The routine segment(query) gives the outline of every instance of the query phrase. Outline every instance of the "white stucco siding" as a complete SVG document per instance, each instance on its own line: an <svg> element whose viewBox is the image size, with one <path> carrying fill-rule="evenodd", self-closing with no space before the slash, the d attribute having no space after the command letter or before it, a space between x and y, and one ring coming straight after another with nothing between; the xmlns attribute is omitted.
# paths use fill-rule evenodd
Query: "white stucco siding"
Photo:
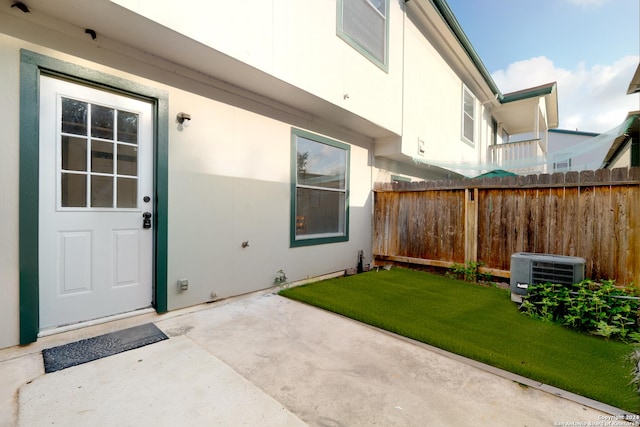
<svg viewBox="0 0 640 427"><path fill-rule="evenodd" d="M195 0L184 8L177 8L168 0L145 2L134 0L111 0L117 4L220 52L360 116L399 135L401 129L402 85L402 58L403 6L395 1L390 3L389 18L389 48L388 71L383 71L336 35L337 21L337 8L335 2L311 2L291 0L245 0L238 2L212 2L205 0Z"/></svg>
<svg viewBox="0 0 640 427"><path fill-rule="evenodd" d="M484 171L487 161L487 148L492 138L492 115L471 88L465 85L463 80L435 48L421 31L411 20L407 19L405 42L404 120L403 125L402 154L438 164L467 176L474 176ZM471 143L463 138L462 124L463 88L469 90L475 98L474 133L474 142ZM418 140L424 141L425 155L418 155Z"/></svg>
<svg viewBox="0 0 640 427"><path fill-rule="evenodd" d="M0 105L8 122L0 130L3 149L0 164L0 272L0 348L19 344L19 161L20 49L24 48L60 60L166 92L169 100L168 231L168 307L173 309L210 301L214 292L219 299L270 287L278 270L283 269L291 282L356 266L358 250L364 249L367 263L371 261L371 178L373 174L370 159L372 141L368 138L326 122L319 124L283 110L217 89L201 81L176 76L172 69L164 69L162 61L140 63L130 57L110 53L101 57L102 64L86 59L97 53L92 45L67 43L69 54L43 44L36 44L0 34L0 67L3 77L0 87ZM291 128L299 128L348 144L350 148L350 220L349 241L290 249L291 151ZM179 112L189 113L192 119L189 128L182 128L175 120ZM177 279L190 280L190 289L184 293L177 290ZM55 44L65 44L65 37L51 38ZM250 242L248 248L241 248L244 241Z"/></svg>
<svg viewBox="0 0 640 427"><path fill-rule="evenodd" d="M170 125L169 206L169 254L168 273L170 310L210 300L212 291L219 298L240 294L272 286L276 272L282 268L292 282L356 266L358 249L368 251L371 246L371 170L368 164L369 146L351 145L350 180L350 242L294 248L289 248L291 187L290 182L290 147L292 125L180 90L172 90L170 94L172 105L171 117L188 107L192 117L191 127L181 130L175 125ZM186 292L177 291L177 280L187 278L192 288ZM241 247L246 240L249 247Z"/></svg>
<svg viewBox="0 0 640 427"><path fill-rule="evenodd" d="M180 5L172 0L141 1L137 0L110 0L119 5L203 44L209 46L251 65L271 68L273 57L273 49L274 9L278 0L240 0L232 2L213 2L205 0L193 0L187 5Z"/></svg>
<svg viewBox="0 0 640 427"><path fill-rule="evenodd" d="M464 142L461 135L462 111L462 81L412 22L407 20L405 39L405 86L403 142L402 151L409 156L417 157L417 142L419 138L425 142L425 159L437 161L477 161L477 149ZM480 135L482 116L480 109L480 103L476 101L476 136Z"/></svg>
<svg viewBox="0 0 640 427"><path fill-rule="evenodd" d="M570 131L552 131L547 133L548 143L547 170L554 173L554 163L570 161L569 170L573 171L590 170L594 170L600 168L605 157L611 145L614 136L604 134L600 136L596 134L574 133ZM630 155L627 147L624 152L627 153L626 160L622 163L617 164L615 167L626 167L630 166ZM620 161L624 158L621 157L616 160Z"/></svg>
<svg viewBox="0 0 640 427"><path fill-rule="evenodd" d="M631 144L627 144L623 150L611 163L608 167L608 169L622 168L626 168L631 167Z"/></svg>
<svg viewBox="0 0 640 427"><path fill-rule="evenodd" d="M12 38L0 34L0 73L3 77L0 81L0 109L3 113L4 122L0 129L0 141L2 141L2 153L0 157L0 295L0 348L6 347L17 344L19 335L19 236L18 232L19 220L18 210L19 196L19 102L19 54L18 50L19 42Z"/></svg>

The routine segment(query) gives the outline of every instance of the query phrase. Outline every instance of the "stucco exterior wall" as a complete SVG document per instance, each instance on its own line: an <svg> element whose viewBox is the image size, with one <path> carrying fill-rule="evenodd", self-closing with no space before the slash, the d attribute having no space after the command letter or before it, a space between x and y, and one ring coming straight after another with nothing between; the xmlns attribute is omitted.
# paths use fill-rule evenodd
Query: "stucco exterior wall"
<svg viewBox="0 0 640 427"><path fill-rule="evenodd" d="M134 0L111 0L115 3L190 38L330 102L343 107L398 134L402 124L402 69L403 5L399 2L390 2L389 15L389 56L388 73L379 68L336 35L337 9L333 1L329 8L327 3L286 0L223 2L212 2L205 0L194 0L186 7L175 7L175 3L168 0L145 2Z"/></svg>
<svg viewBox="0 0 640 427"><path fill-rule="evenodd" d="M0 348L18 344L19 338L19 162L19 86L20 52L22 48L168 92L169 103L169 177L168 278L168 307L174 309L205 302L216 299L272 287L277 270L283 269L291 282L356 266L358 250L365 250L366 262L371 261L371 178L375 175L370 156L373 141L344 128L315 123L297 115L219 90L198 79L190 79L163 68L163 63L142 63L109 51L101 56L102 63L87 60L96 54L94 46L65 43L64 36L51 39L53 47L0 34L0 69L2 73L0 106L8 123L0 129L0 138L3 142L3 154L0 158L0 267L0 314ZM289 248L291 181L291 128L299 128L349 144L351 148L350 175L350 226L348 242L296 248ZM192 115L191 127L182 128L174 119L181 110ZM190 279L190 289L184 293L177 290L177 279ZM74 55L56 50L55 45L64 45ZM243 241L249 241L247 249L240 246Z"/></svg>
<svg viewBox="0 0 640 427"><path fill-rule="evenodd" d="M212 291L219 297L226 297L272 286L277 271L282 269L292 281L304 279L356 266L358 250L368 251L371 246L371 170L368 159L370 146L351 144L350 217L350 242L295 248L289 248L290 206L290 146L292 125L183 91L171 90L172 118L179 109L193 111L190 128L181 130L176 126L170 126L169 169L170 193L169 222L169 303L171 309L210 300ZM187 278L194 287L187 292L178 292L177 279ZM338 132L329 132L327 136L347 143L354 142ZM248 248L241 247L244 241L250 242Z"/></svg>
<svg viewBox="0 0 640 427"><path fill-rule="evenodd" d="M627 168L631 167L631 144L628 144L622 151L617 158L615 158L613 162L608 166L608 169L623 168Z"/></svg>
<svg viewBox="0 0 640 427"><path fill-rule="evenodd" d="M3 77L0 81L0 108L5 118L5 123L0 128L0 139L2 143L2 155L0 155L0 295L0 348L6 347L17 344L19 331L19 243L18 228L19 222L18 211L19 189L19 110L17 101L19 97L19 62L19 41L0 34L0 72Z"/></svg>
<svg viewBox="0 0 640 427"><path fill-rule="evenodd" d="M462 102L464 82L428 40L419 27L411 19L405 18L405 47L404 118L402 152L408 156L425 159L436 164L442 162L455 168L467 162L475 165L485 160L487 143L490 139L491 131L491 114L483 106L475 93L475 143L471 144L462 139ZM418 140L424 141L425 155L418 154ZM464 174L464 170L459 171Z"/></svg>
<svg viewBox="0 0 640 427"><path fill-rule="evenodd" d="M56 6L46 2L34 5L32 13L0 11L0 107L6 121L0 132L4 152L0 159L0 276L0 348L17 344L20 319L19 282L19 162L20 48L165 92L168 98L168 236L167 282L168 306L170 310L271 287L278 270L284 271L291 282L355 267L359 250L364 250L366 263L371 262L372 218L372 183L399 175L411 179L428 175L410 159L418 156L418 140L425 141L425 161L455 165L482 163L491 137L491 115L476 98L474 145L462 140L462 103L463 79L425 35L406 14L403 1L389 3L388 67L380 68L336 35L337 9L333 3L286 0L222 2L195 1L183 8L168 0L145 2L134 0L109 0L90 5L74 0L64 0L78 11L66 21ZM349 240L345 242L290 248L291 207L291 132L294 127L350 145ZM185 129L175 121L179 111L192 115L191 125ZM96 40L85 33L86 25L103 25ZM189 279L189 291L178 291L177 281ZM103 12L105 22L98 22L93 7ZM154 37L170 44L170 48L155 43Z"/></svg>

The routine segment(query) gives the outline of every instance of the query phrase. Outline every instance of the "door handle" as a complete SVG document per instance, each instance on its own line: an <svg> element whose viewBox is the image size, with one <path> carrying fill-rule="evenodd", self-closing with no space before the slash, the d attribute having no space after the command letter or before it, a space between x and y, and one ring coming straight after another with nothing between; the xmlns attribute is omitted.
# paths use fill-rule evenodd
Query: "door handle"
<svg viewBox="0 0 640 427"><path fill-rule="evenodd" d="M151 220L152 214L149 212L145 212L142 214L143 218L143 229L150 229L151 227Z"/></svg>

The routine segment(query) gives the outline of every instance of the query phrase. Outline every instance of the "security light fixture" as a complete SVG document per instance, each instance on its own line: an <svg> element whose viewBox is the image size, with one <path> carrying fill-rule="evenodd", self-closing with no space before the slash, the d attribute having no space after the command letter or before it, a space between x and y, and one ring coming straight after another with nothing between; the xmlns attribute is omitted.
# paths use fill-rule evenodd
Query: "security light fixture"
<svg viewBox="0 0 640 427"><path fill-rule="evenodd" d="M85 33L90 35L92 39L92 40L96 40L97 36L96 32L92 29L87 28L86 30L85 28Z"/></svg>
<svg viewBox="0 0 640 427"><path fill-rule="evenodd" d="M11 6L11 8L15 8L14 7L18 9L24 13L30 13L30 12L29 8L23 3L18 1L16 2L14 2Z"/></svg>
<svg viewBox="0 0 640 427"><path fill-rule="evenodd" d="M179 112L177 116L177 121L184 127L188 127L190 123L191 117L189 114L183 112Z"/></svg>

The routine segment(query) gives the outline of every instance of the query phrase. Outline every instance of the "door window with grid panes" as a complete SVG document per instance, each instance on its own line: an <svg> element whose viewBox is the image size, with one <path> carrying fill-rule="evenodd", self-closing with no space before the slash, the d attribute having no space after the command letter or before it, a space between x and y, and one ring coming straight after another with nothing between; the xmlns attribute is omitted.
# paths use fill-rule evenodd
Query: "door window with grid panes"
<svg viewBox="0 0 640 427"><path fill-rule="evenodd" d="M60 187L59 207L64 208L137 208L138 192L138 114L62 96Z"/></svg>

